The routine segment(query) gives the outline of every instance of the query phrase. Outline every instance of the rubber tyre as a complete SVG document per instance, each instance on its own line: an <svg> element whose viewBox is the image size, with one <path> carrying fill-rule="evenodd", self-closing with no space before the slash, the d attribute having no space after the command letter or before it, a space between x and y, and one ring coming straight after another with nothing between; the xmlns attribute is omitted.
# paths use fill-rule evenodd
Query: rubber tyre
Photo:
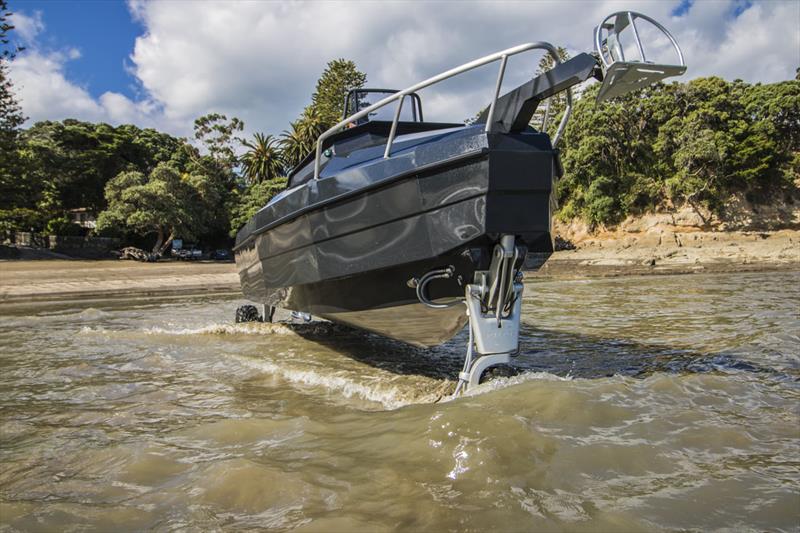
<svg viewBox="0 0 800 533"><path fill-rule="evenodd" d="M244 305L237 308L236 312L235 321L237 323L260 322L262 319L258 310L255 305Z"/></svg>

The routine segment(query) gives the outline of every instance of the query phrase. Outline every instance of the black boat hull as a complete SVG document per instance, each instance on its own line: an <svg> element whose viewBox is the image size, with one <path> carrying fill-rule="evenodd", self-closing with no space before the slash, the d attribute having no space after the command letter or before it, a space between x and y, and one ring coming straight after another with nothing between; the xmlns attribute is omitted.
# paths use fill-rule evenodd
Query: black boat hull
<svg viewBox="0 0 800 533"><path fill-rule="evenodd" d="M433 269L454 266L456 275L451 280L438 280L430 284L429 297L440 302L464 297L464 284L472 282L474 271L488 268L494 245L501 234L515 234L528 249L527 268L536 268L552 251L550 226L557 161L547 138L539 133L495 136L478 133L467 143L450 143L462 150L439 157L439 163L383 177L348 193L331 196L283 221L274 214L263 228L242 233L235 252L244 295L255 302L309 313L421 346L436 345L453 337L467 323L466 307L460 303L447 309L432 309L419 303L412 281ZM306 198L326 185L342 188L355 178L369 180L369 172L344 172L304 184ZM385 172L391 172L391 159L385 159Z"/></svg>

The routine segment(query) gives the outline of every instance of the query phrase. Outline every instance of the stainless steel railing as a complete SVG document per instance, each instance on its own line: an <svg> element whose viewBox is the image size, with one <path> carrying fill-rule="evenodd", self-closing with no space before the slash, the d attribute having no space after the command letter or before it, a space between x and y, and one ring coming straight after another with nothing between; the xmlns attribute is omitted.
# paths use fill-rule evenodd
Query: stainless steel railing
<svg viewBox="0 0 800 533"><path fill-rule="evenodd" d="M344 119L320 135L317 141L314 166L314 179L319 179L321 166L322 145L324 141L350 123L356 121L385 106L395 101L399 101L397 106L384 153L384 158L390 158L391 150L396 134L404 97L422 89L463 73L496 61L501 62L494 91L494 95L488 111L485 132L490 132L496 104L502 84L507 63L509 57L531 50L540 49L546 50L557 64L561 63L556 48L546 42L538 42L519 45L472 61L439 74L395 93ZM571 89L567 89L567 106L552 143L555 148L561 136L571 113L572 105L572 98Z"/></svg>
<svg viewBox="0 0 800 533"><path fill-rule="evenodd" d="M614 62L626 60L622 47L619 41L619 35L629 24L632 29L635 42L642 64L647 62L645 53L635 21L637 19L642 19L652 24L667 37L676 53L681 66L686 66L683 54L676 40L666 28L654 19L641 13L630 11L620 11L607 16L603 22L594 29L595 50L601 59L604 68L610 67ZM603 38L604 29L608 34Z"/></svg>

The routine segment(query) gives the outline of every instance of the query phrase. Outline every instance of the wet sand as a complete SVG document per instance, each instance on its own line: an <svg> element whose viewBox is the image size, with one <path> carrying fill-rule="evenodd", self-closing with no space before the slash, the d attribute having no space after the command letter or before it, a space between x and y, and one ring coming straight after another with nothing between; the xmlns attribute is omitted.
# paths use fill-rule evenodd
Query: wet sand
<svg viewBox="0 0 800 533"><path fill-rule="evenodd" d="M179 262L143 263L131 261L107 260L51 260L17 261L0 261L0 304L37 301L125 297L174 296L185 294L211 294L239 292L239 279L234 263L191 263Z"/></svg>

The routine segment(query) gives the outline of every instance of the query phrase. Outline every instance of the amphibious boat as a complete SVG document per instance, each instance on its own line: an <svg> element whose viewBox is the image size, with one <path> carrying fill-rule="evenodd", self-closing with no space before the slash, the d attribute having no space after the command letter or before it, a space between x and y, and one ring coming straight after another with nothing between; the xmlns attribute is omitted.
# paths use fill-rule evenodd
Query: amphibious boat
<svg viewBox="0 0 800 533"><path fill-rule="evenodd" d="M670 33L656 21L637 12L612 13L595 30L595 53L582 53L562 63L554 46L544 42L523 44L477 59L402 90L356 89L347 95L343 120L319 136L315 150L290 173L286 190L277 195L238 232L234 251L244 297L265 306L264 318L270 321L275 306L360 328L419 346L433 346L448 340L470 322L466 362L460 385L476 385L486 367L504 363L517 351L524 271L538 269L554 251L550 220L556 205L554 186L562 171L557 147L572 110L571 88L593 77L603 83L597 99L604 100L686 71L681 49ZM472 124L425 122L419 90L495 61L500 64L492 98L477 120ZM552 56L555 67L501 96L501 88L509 57L537 49ZM553 139L530 124L541 102L563 91L567 104ZM637 26L643 24L654 27L678 59L677 65L648 62ZM632 52L638 52L638 60L625 59Z"/></svg>

